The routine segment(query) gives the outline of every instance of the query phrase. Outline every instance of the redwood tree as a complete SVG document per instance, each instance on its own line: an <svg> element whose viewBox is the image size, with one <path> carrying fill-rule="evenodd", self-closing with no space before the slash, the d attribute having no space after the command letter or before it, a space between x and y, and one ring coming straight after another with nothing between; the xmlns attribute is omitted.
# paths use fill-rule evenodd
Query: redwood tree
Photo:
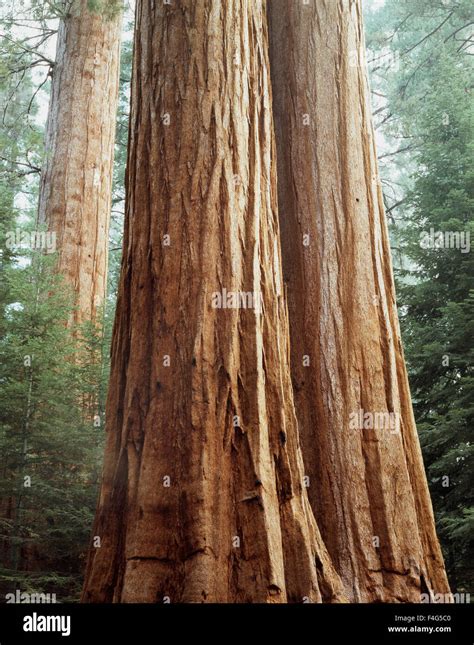
<svg viewBox="0 0 474 645"><path fill-rule="evenodd" d="M278 160L278 190L284 278L287 287L291 337L292 376L306 472L310 479L309 496L323 538L351 601L420 601L420 592L449 592L434 521L413 415L398 323L388 236L378 174L367 87L360 0L311 0L307 2L273 0L269 3L270 53Z"/></svg>
<svg viewBox="0 0 474 645"><path fill-rule="evenodd" d="M93 11L88 0L73 0L60 22L55 63L52 73L52 85L46 139L45 163L42 175L39 205L39 222L55 233L58 253L58 270L72 289L77 305L75 321L80 322L94 318L95 309L103 303L106 288L108 232L109 228L116 112L117 108L121 18L121 13L117 2L100 3Z"/></svg>
<svg viewBox="0 0 474 645"><path fill-rule="evenodd" d="M341 599L341 584L329 561L307 499L289 372L288 327L281 275L265 8L263 0L185 0L171 4L138 0L137 12L128 167L124 252L112 349L112 363L107 412L107 440L104 474L83 595L83 601L152 602L242 602L328 601Z"/></svg>

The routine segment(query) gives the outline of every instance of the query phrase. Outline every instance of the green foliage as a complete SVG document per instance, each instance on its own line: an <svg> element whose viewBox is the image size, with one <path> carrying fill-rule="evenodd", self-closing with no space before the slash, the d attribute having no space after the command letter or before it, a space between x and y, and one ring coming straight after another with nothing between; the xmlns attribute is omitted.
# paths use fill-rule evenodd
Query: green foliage
<svg viewBox="0 0 474 645"><path fill-rule="evenodd" d="M102 437L102 424L96 416L99 411L98 388L102 370L100 349L102 337L99 329L83 329L76 340L64 323L71 313L71 299L59 276L53 270L55 257L35 253L23 268L13 267L5 274L13 303L7 309L5 332L0 341L0 374L2 409L0 420L0 449L3 459L3 468L0 480L0 495L5 509L1 530L3 545L3 565L7 575L1 586L3 592L15 591L9 585L13 577L22 591L31 586L31 580L35 581L35 591L56 593L59 600L67 601L78 595L96 496ZM57 577L61 578L62 597L54 582Z"/></svg>
<svg viewBox="0 0 474 645"><path fill-rule="evenodd" d="M14 262L18 255L18 250L11 247L8 243L7 234L15 231L21 220L29 219L36 206L39 178L39 167L41 156L42 132L34 122L36 115L36 105L32 98L35 88L29 69L13 73L8 72L11 61L11 52L0 51L0 95L3 108L2 123L0 130L0 268L3 273ZM6 305L11 302L6 281L0 280L0 334L2 333Z"/></svg>

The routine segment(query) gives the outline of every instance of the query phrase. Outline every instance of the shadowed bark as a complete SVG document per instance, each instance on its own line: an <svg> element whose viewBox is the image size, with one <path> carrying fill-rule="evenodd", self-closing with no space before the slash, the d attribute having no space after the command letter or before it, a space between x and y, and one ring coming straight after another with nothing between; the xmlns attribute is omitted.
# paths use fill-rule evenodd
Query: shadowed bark
<svg viewBox="0 0 474 645"><path fill-rule="evenodd" d="M420 592L449 593L413 415L397 315L390 251L377 165L367 87L361 8L359 0L311 0L307 3L272 0L269 4L270 54L278 161L278 186L284 281L287 286L291 336L292 375L306 471L310 478L309 496L323 538L351 601L420 602Z"/></svg>

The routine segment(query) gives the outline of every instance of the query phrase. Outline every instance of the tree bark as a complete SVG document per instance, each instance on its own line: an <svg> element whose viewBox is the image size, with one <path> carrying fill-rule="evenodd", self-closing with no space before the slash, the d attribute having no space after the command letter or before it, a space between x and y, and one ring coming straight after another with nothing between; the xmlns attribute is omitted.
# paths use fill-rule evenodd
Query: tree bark
<svg viewBox="0 0 474 645"><path fill-rule="evenodd" d="M133 75L124 254L112 348L112 365L107 410L107 440L104 473L94 532L102 546L91 549L82 600L92 602L293 602L341 600L341 585L324 548L307 499L289 372L288 326L281 277L266 18L263 0L187 0L169 4L138 0ZM223 292L230 294L252 294L253 307L236 306ZM227 308L219 307L218 294L224 297Z"/></svg>
<svg viewBox="0 0 474 645"><path fill-rule="evenodd" d="M69 14L60 22L46 135L46 154L41 183L38 221L55 234L58 253L58 272L64 275L66 283L72 289L77 310L71 320L79 323L94 318L96 308L102 305L106 293L108 233L110 216L116 112L117 108L121 25L121 13L117 10L113 15L89 11L87 0L73 0Z"/></svg>
<svg viewBox="0 0 474 645"><path fill-rule="evenodd" d="M292 376L306 471L310 478L309 497L323 538L351 601L420 602L420 592L449 593L443 560L435 530L433 514L413 415L397 315L389 243L376 158L368 94L360 0L311 0L307 3L283 0L269 2L270 54L278 161L278 188L284 279L287 287L291 337ZM372 429L376 413L384 413L385 422Z"/></svg>

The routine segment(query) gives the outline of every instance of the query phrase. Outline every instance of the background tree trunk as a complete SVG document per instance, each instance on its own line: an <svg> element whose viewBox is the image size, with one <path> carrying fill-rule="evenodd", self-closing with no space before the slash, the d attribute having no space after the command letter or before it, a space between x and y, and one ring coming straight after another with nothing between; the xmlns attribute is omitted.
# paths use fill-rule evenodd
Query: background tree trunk
<svg viewBox="0 0 474 645"><path fill-rule="evenodd" d="M388 236L378 174L367 87L361 8L359 0L311 0L307 3L273 0L269 3L270 53L278 160L278 185L284 278L287 285L291 333L292 375L306 471L310 478L309 497L324 540L351 601L420 601L420 591L449 592L434 521L413 414L398 324ZM371 414L393 412L392 421L399 421L399 430L352 428L350 421L362 410Z"/></svg>
<svg viewBox="0 0 474 645"><path fill-rule="evenodd" d="M121 25L121 11L101 13L89 11L87 0L74 0L71 4L70 13L60 21L46 136L46 155L41 184L39 207L39 224L46 224L49 231L57 233L58 271L65 276L66 283L72 287L77 307L76 322L93 319L96 308L102 304L105 296L107 273L107 252L113 172L113 158L118 91Z"/></svg>
<svg viewBox="0 0 474 645"><path fill-rule="evenodd" d="M124 253L112 350L112 366L107 411L107 441L104 475L94 534L101 538L101 547L91 550L83 597L84 601L161 602L168 597L171 602L268 602L336 600L341 586L323 547L304 488L302 464L289 373L287 316L281 282L266 18L261 0L185 0L170 5L138 1L133 79ZM263 301L262 308L213 308L213 298L224 291L246 292Z"/></svg>

